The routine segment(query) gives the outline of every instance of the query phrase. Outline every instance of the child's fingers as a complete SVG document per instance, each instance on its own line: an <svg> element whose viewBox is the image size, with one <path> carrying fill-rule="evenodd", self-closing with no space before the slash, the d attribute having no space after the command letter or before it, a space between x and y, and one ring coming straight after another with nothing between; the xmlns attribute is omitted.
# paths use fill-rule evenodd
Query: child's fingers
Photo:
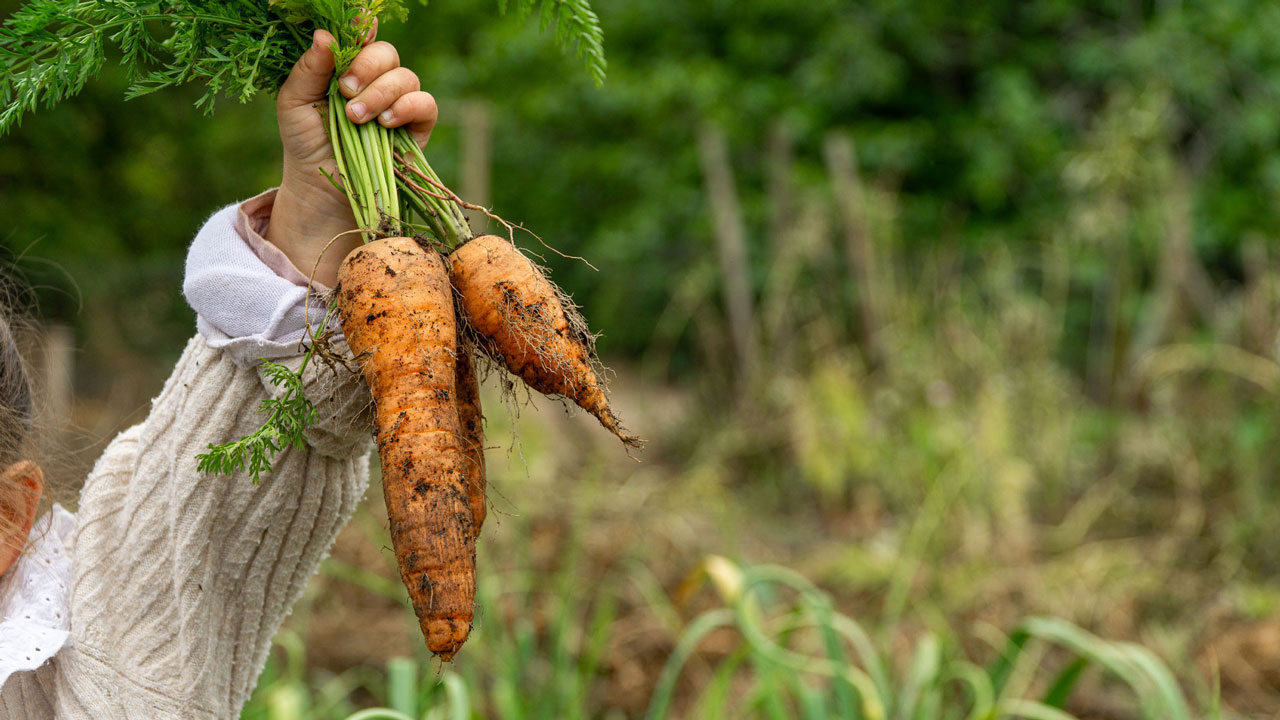
<svg viewBox="0 0 1280 720"><path fill-rule="evenodd" d="M339 80L339 86L343 95L348 98L353 98L385 73L399 67L399 58L397 50L389 43L380 41L372 43L361 50L348 69Z"/></svg>
<svg viewBox="0 0 1280 720"><path fill-rule="evenodd" d="M378 77L346 105L347 115L354 123L362 123L378 115L390 107L397 99L406 94L416 92L421 88L416 74L406 68L395 68Z"/></svg>
<svg viewBox="0 0 1280 720"><path fill-rule="evenodd" d="M422 90L403 94L385 110L379 114L379 122L386 127L391 128L406 126L420 146L425 146L438 117L438 110L435 98L429 93Z"/></svg>
<svg viewBox="0 0 1280 720"><path fill-rule="evenodd" d="M325 97L334 67L333 55L329 48L334 41L333 35L323 30L316 30L313 36L313 44L298 60L278 93L277 100L278 110L290 110L298 107L310 105L321 100Z"/></svg>

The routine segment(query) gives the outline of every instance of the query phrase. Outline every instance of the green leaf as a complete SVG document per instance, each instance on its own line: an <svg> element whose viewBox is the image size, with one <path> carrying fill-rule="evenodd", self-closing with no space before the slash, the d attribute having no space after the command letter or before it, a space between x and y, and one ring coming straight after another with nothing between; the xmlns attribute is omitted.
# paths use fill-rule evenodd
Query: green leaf
<svg viewBox="0 0 1280 720"><path fill-rule="evenodd" d="M1046 693L1042 702L1049 707L1064 708L1079 677L1088 666L1089 662L1087 658L1079 657L1072 662L1059 674L1050 688Z"/></svg>
<svg viewBox="0 0 1280 720"><path fill-rule="evenodd" d="M263 360L262 372L272 384L286 389L282 395L262 401L259 411L268 415L261 427L252 434L221 445L209 445L208 452L197 455L198 469L205 473L230 475L246 471L256 485L262 473L271 471L271 460L285 447L291 446L301 449L305 446L305 430L313 424L317 414L313 405L303 394L301 371L295 372L286 366Z"/></svg>

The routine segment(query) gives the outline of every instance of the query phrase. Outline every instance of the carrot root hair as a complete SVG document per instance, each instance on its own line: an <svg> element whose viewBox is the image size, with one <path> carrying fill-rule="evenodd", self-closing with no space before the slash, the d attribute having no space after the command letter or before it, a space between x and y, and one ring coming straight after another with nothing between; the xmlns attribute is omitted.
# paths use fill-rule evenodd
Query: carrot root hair
<svg viewBox="0 0 1280 720"><path fill-rule="evenodd" d="M592 414L628 447L641 447L643 441L627 432L613 411L606 395L606 370L600 362L595 349L596 339L572 299L549 279L545 271L519 251L510 241L494 235L483 235L469 241L450 254L450 276L467 319L483 351L542 394L565 397Z"/></svg>

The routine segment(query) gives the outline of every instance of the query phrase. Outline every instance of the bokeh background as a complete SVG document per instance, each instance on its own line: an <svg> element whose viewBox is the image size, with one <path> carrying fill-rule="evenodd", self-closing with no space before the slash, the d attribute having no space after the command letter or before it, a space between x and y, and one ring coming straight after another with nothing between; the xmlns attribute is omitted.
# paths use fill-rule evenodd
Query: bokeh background
<svg viewBox="0 0 1280 720"><path fill-rule="evenodd" d="M381 31L439 100L442 120L427 152L445 180L589 266L522 238L581 305L597 331L619 413L650 445L634 458L589 419L540 398L501 399L497 377L486 384L493 510L480 542L481 606L470 644L443 670L427 657L397 582L377 485L292 616L246 718L339 717L376 704L429 713L467 701L475 717L639 718L662 696L675 717L838 717L850 684L825 668L760 656L744 618L694 638L699 613L742 604L733 587L752 567L787 567L814 584L802 594L864 627L890 678L890 717L963 717L973 692L955 678L995 666L1025 617L1054 617L1108 641L1137 643L1169 666L1195 716L1280 717L1280 403L1280 203L1280 3L1264 0L1197 1L595 0L606 34L609 79L601 88L530 19L499 15L493 2L439 0ZM46 391L46 453L67 501L107 439L142 416L195 325L179 291L185 247L210 212L276 184L280 161L270 98L219 104L212 118L192 110L198 87L122 102L125 79L109 68L76 99L33 116L0 143L0 217L14 304L31 319L30 354ZM1058 704L1080 718L1171 717L1099 659L1069 676L1076 655L1034 637L1001 692L1046 699L1064 676L1075 690ZM754 602L787 618L793 595L778 588ZM776 641L802 654L814 643L799 630ZM688 660L665 687L659 673L687 648Z"/></svg>

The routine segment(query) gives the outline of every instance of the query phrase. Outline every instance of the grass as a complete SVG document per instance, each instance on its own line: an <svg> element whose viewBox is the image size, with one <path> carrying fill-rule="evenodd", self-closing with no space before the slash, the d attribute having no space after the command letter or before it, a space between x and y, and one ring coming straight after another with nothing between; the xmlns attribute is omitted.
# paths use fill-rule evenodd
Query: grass
<svg viewBox="0 0 1280 720"><path fill-rule="evenodd" d="M1130 717L1157 720L1216 719L1222 717L1213 698L1203 711L1193 712L1171 670L1151 652L1135 644L1108 642L1058 618L1027 618L995 649L985 667L959 653L952 639L928 632L918 638L905 666L896 666L857 621L834 610L830 597L796 572L777 566L744 567L720 556L708 556L687 580L686 591L708 581L722 604L695 615L683 628L661 671L644 717L653 720L675 717L718 718L885 720L991 719L1068 720L1077 717L1067 711L1076 687L1092 671L1120 688ZM392 656L381 673L352 673L309 684L301 674L305 662L299 636L286 632L276 640L280 648L242 718L268 720L367 720L601 717L590 701L592 685L599 681L601 651L608 643L616 607L605 599L581 626L582 600L570 593L555 593L545 634L535 632L528 620L517 617L510 624L488 621L469 646L472 661L447 670L429 670L419 660ZM718 632L733 640L712 658L699 656L699 648ZM705 662L704 677L690 692L679 692L694 661ZM359 695L383 706L351 711Z"/></svg>
<svg viewBox="0 0 1280 720"><path fill-rule="evenodd" d="M985 669L964 657L933 632L921 636L901 673L874 645L869 634L856 621L833 610L830 598L794 571L775 566L741 567L715 555L703 564L729 608L709 610L693 620L664 669L647 716L652 720L666 719L680 670L704 636L718 627L734 628L744 641L716 670L715 679L702 690L691 717L844 718L850 720L1025 717L1030 718L1071 718L1064 710L1081 676L1092 665L1106 671L1129 690L1142 718L1188 720L1193 716L1171 670L1140 645L1110 643L1057 618L1028 618L1019 625L989 667ZM728 689L743 665L756 668L751 689L736 705ZM1066 650L1065 666L1053 673L1054 663L1047 662L1047 646ZM782 605L782 612L766 617L765 605ZM779 599L784 593L797 596L791 603ZM1214 711L1194 717L1219 717Z"/></svg>

